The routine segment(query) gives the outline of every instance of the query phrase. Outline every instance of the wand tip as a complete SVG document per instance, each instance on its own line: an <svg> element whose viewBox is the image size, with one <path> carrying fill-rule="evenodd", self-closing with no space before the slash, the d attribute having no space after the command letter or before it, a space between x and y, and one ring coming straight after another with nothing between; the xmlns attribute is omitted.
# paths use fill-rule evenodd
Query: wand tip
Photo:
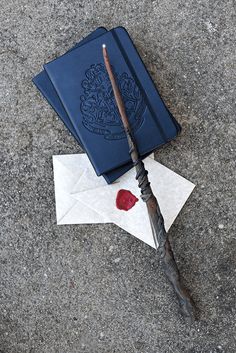
<svg viewBox="0 0 236 353"><path fill-rule="evenodd" d="M106 44L102 44L102 47L105 48L106 48Z"/></svg>

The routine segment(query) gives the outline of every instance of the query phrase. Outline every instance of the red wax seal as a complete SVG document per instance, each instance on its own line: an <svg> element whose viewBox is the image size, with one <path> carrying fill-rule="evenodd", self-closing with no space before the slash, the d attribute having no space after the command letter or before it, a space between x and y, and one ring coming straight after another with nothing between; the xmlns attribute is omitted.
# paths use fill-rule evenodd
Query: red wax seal
<svg viewBox="0 0 236 353"><path fill-rule="evenodd" d="M127 211L133 207L138 200L139 199L128 190L122 189L118 191L116 199L116 206L118 209Z"/></svg>

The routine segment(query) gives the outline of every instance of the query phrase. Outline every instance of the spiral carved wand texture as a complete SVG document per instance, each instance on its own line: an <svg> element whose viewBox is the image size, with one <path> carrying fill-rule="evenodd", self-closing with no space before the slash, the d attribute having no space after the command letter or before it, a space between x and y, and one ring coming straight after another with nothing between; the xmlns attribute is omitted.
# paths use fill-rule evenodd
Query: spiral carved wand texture
<svg viewBox="0 0 236 353"><path fill-rule="evenodd" d="M169 280L172 284L179 301L181 312L190 324L194 319L194 305L188 293L182 284L180 278L180 274L176 263L174 257L168 237L165 229L163 216L162 215L157 200L152 191L147 175L148 173L145 169L144 164L140 159L137 146L134 139L126 112L123 100L114 76L105 44L103 46L103 53L104 61L111 83L114 95L127 138L130 150L129 151L132 160L136 170L136 178L138 182L138 185L141 190L141 198L146 204L151 225L154 240L156 248L159 250L161 264L164 271Z"/></svg>

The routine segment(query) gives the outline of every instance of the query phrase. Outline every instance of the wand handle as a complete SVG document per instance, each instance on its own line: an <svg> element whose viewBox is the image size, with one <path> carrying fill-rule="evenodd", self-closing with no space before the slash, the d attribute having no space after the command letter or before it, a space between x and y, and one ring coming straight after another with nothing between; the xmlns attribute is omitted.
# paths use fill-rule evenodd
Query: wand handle
<svg viewBox="0 0 236 353"><path fill-rule="evenodd" d="M178 298L182 314L191 323L194 319L194 308L193 303L188 293L181 282L179 272L164 225L164 220L159 207L157 200L152 191L148 177L148 172L145 170L144 163L140 160L137 146L133 137L132 132L126 112L124 103L119 89L116 82L109 59L105 43L103 46L103 53L104 61L110 80L117 105L127 138L128 142L130 155L136 170L136 178L138 181L138 185L141 190L141 198L146 204L147 208L156 249L159 249L161 265L166 275L173 286L174 289Z"/></svg>

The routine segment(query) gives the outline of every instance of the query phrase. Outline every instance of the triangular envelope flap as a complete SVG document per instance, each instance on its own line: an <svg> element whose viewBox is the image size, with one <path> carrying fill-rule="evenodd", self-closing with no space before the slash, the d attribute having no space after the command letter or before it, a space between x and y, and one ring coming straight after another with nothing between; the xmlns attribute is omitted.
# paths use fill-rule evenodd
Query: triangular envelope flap
<svg viewBox="0 0 236 353"><path fill-rule="evenodd" d="M129 189L136 197L140 194L135 177L135 170L133 169L120 178L117 183L96 189L78 193L74 195L77 199L84 203L104 216L110 217L110 220L115 223L141 240L154 247L151 229L145 203L141 199L132 209L127 212L118 210L115 203L118 190L123 189ZM159 201L160 207L164 217L166 230L168 230L194 188L193 184L177 174L150 158L145 158L145 165L148 171L153 191Z"/></svg>
<svg viewBox="0 0 236 353"><path fill-rule="evenodd" d="M78 193L73 195L77 199L104 216L108 217L111 221L143 241L154 247L153 239L149 219L146 210L146 205L140 200L132 209L127 212L118 210L116 207L116 196L119 189L124 188L129 190L138 197L140 192L137 185L137 181L135 179L135 171L132 169L120 178L116 183ZM80 179L81 182L84 179L85 184L86 182L85 173Z"/></svg>
<svg viewBox="0 0 236 353"><path fill-rule="evenodd" d="M138 197L139 191L137 187L133 184L132 186L125 183L125 186L119 182L114 184L103 187L97 188L93 190L89 190L75 194L74 196L79 200L92 209L97 211L101 215L109 217L110 221L114 223L136 237L154 247L153 239L149 220L148 215L146 210L146 206L141 200L131 209L128 212L119 210L116 207L116 196L119 189L125 187Z"/></svg>

